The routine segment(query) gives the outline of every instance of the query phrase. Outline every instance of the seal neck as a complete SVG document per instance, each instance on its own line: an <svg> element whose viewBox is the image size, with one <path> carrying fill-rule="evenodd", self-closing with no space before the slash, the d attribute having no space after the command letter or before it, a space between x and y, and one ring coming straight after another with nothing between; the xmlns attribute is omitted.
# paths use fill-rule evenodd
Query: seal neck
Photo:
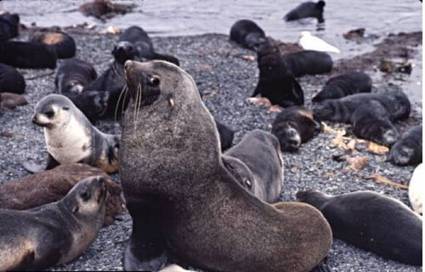
<svg viewBox="0 0 425 272"><path fill-rule="evenodd" d="M303 192L298 192L297 195L297 199L301 201L309 204L315 207L320 210L322 210L328 201L329 201L330 197L323 193L316 191L307 191Z"/></svg>

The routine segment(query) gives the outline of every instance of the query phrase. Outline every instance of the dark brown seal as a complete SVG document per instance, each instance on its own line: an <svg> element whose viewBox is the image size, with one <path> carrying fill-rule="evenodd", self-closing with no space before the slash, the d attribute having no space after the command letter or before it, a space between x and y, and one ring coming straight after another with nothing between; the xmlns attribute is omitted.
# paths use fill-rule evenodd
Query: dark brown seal
<svg viewBox="0 0 425 272"><path fill-rule="evenodd" d="M223 165L219 144L218 134L213 118L202 102L196 85L191 76L177 66L163 61L138 62L126 61L125 68L128 88L131 99L123 121L120 157L120 173L128 209L133 220L133 232L125 253L124 265L127 270L159 270L169 254L193 266L212 271L289 271L294 272L311 270L326 256L331 245L332 235L328 224L319 211L310 206L286 202L279 210L260 200L243 188Z"/></svg>

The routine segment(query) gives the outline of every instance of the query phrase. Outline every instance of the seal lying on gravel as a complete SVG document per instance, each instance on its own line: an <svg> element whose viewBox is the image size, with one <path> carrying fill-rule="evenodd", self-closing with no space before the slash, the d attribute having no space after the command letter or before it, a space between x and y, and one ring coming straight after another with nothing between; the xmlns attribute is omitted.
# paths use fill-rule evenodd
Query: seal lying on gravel
<svg viewBox="0 0 425 272"><path fill-rule="evenodd" d="M372 86L372 79L366 74L362 72L351 72L349 73L345 73L331 78L326 82L324 87L318 94L313 97L312 102L319 102L328 99L335 99L343 97L357 93L367 93L371 92Z"/></svg>
<svg viewBox="0 0 425 272"><path fill-rule="evenodd" d="M23 76L14 68L8 65L0 63L0 92L7 92L19 94L23 94L25 92L26 84Z"/></svg>
<svg viewBox="0 0 425 272"><path fill-rule="evenodd" d="M278 114L272 124L272 128L271 132L276 136L280 143L281 151L294 151L298 150L302 143L304 143L308 141L320 132L320 125L313 117L313 113L309 110L303 107L291 107L285 110Z"/></svg>
<svg viewBox="0 0 425 272"><path fill-rule="evenodd" d="M97 128L93 126L80 110L66 97L62 95L50 94L39 101L36 106L33 118L33 122L39 126L43 127L49 158L46 169L50 169L60 164L80 162L88 164L100 168L108 173L115 173L118 169L118 162L119 140L118 136L100 132ZM28 166L27 169L32 170Z"/></svg>
<svg viewBox="0 0 425 272"><path fill-rule="evenodd" d="M124 201L121 195L121 187L117 184L107 175L102 170L83 164L68 164L61 165L53 169L30 175L14 180L7 181L0 186L0 209L9 209L24 210L29 209L46 204L57 201L64 197L75 184L81 180L89 177L96 176L102 177L105 181L108 197L106 204L105 225L109 225L113 223L115 217L124 211Z"/></svg>
<svg viewBox="0 0 425 272"><path fill-rule="evenodd" d="M283 162L279 142L272 134L258 129L247 133L238 144L228 150L222 158L225 166L232 173L236 172L236 178L242 186L246 188L250 191L258 198L266 202L272 203L278 201L282 189L283 177ZM228 156L235 158L241 161L248 169L238 163L232 163Z"/></svg>
<svg viewBox="0 0 425 272"><path fill-rule="evenodd" d="M404 133L400 139L392 146L388 159L390 161L394 164L403 166L406 165L417 165L422 162L422 125L418 125L409 129L408 131Z"/></svg>
<svg viewBox="0 0 425 272"><path fill-rule="evenodd" d="M265 43L261 44L258 50L258 56L259 80L255 90L251 97L255 97L259 94L269 100L271 104L286 107L296 105L302 105L304 102L304 97L303 90L289 70L282 58L278 47L266 41Z"/></svg>
<svg viewBox="0 0 425 272"><path fill-rule="evenodd" d="M304 50L302 51L285 54L282 58L286 65L288 70L296 77L300 77L306 75L312 75L330 73L334 64L330 55L324 52L315 51L311 50Z"/></svg>
<svg viewBox="0 0 425 272"><path fill-rule="evenodd" d="M362 191L344 194L332 197L316 191L297 192L297 199L317 207L323 214L330 224L335 237L365 250L373 252L383 257L404 263L414 265L422 265L422 221L418 215L413 212L403 203L395 199L370 191Z"/></svg>
<svg viewBox="0 0 425 272"><path fill-rule="evenodd" d="M212 271L309 271L319 263L327 254L331 245L332 236L328 223L316 209L310 206L293 203L284 204L279 210L261 201L242 187L223 165L219 146L218 133L212 117L202 102L193 78L177 66L163 61L138 62L126 61L125 66L127 82L131 101L124 117L120 156L120 173L128 210L133 220L133 231L125 253L124 265L126 270L158 270L166 260L166 255L171 254L189 265Z"/></svg>
<svg viewBox="0 0 425 272"><path fill-rule="evenodd" d="M324 7L326 2L321 0L317 2L310 2L312 1L302 3L292 10L285 15L284 18L287 21L291 21L312 17L317 19L319 23L323 23L324 22L323 13Z"/></svg>
<svg viewBox="0 0 425 272"><path fill-rule="evenodd" d="M245 20L239 20L232 25L230 32L230 40L235 42L241 46L248 49L254 50L258 50L259 45L267 41L264 31L253 21L244 19Z"/></svg>
<svg viewBox="0 0 425 272"><path fill-rule="evenodd" d="M17 37L19 33L19 29L20 19L18 14L14 14L8 13L7 12L0 15L0 42L8 40Z"/></svg>
<svg viewBox="0 0 425 272"><path fill-rule="evenodd" d="M119 38L119 42L125 41L133 44L136 49L139 58L144 58L150 60L154 59L163 60L179 65L179 60L173 56L169 55L156 53L154 49L153 44L150 38L146 32L140 27L136 26L131 26L122 33Z"/></svg>
<svg viewBox="0 0 425 272"><path fill-rule="evenodd" d="M423 201L425 194L425 183L423 179L425 173L423 164L421 162L415 169L412 176L411 180L410 180L408 193L410 202L412 207L415 212L421 215L422 215L423 211Z"/></svg>
<svg viewBox="0 0 425 272"><path fill-rule="evenodd" d="M56 63L57 59L56 54L53 50L42 44L33 43L17 41L9 41L5 42L0 42L0 63L8 64L14 67L21 68L30 68L39 69L48 68L53 69L56 67Z"/></svg>
<svg viewBox="0 0 425 272"><path fill-rule="evenodd" d="M81 12L86 16L92 16L98 19L102 19L102 20L110 18L117 14L125 14L129 12L133 9L134 5L119 4L115 4L108 0L94 0L94 1L82 4L79 8L80 12Z"/></svg>
<svg viewBox="0 0 425 272"><path fill-rule="evenodd" d="M27 100L26 99L23 95L13 94L15 93L10 93L2 92L4 93L0 93L0 110L5 109L11 110L15 109L18 106L23 106L28 104Z"/></svg>
<svg viewBox="0 0 425 272"><path fill-rule="evenodd" d="M38 43L43 44L51 48L56 54L58 59L62 59L71 58L75 56L76 50L76 45L74 39L70 35L66 33L61 31L55 32L34 32L30 38L30 42Z"/></svg>
<svg viewBox="0 0 425 272"><path fill-rule="evenodd" d="M94 240L104 221L106 194L105 180L101 177L92 177L81 181L60 201L41 206L31 210L20 211L5 209L0 209L0 270L4 271L29 269L34 270L43 269L53 265L66 263L80 256L90 245Z"/></svg>

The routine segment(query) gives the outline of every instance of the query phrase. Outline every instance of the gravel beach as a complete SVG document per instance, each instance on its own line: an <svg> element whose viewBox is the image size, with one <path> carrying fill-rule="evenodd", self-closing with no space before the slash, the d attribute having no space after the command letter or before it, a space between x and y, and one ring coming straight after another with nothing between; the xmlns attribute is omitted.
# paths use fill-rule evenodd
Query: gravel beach
<svg viewBox="0 0 425 272"><path fill-rule="evenodd" d="M253 52L243 49L228 41L228 36L219 34L206 34L205 35L174 37L157 37L152 39L157 51L174 55L179 58L182 68L189 72L195 80L206 106L217 119L233 128L236 132L234 143L237 143L246 132L257 128L269 131L276 113L269 113L266 108L260 108L245 101L252 93L258 80L258 72L257 63ZM366 151L359 151L351 155L368 157L368 165L360 171L349 170L346 162L333 161L332 157L345 152L330 143L335 137L335 133L323 132L305 145L296 153L284 153L285 168L282 201L294 200L296 191L310 188L333 194L338 194L361 190L371 190L394 197L408 204L407 190L378 183L366 178L377 173L397 183L407 184L413 172L414 167L397 167L385 161L385 156L372 154ZM23 161L30 160L40 162L45 159L46 150L42 130L31 123L33 108L39 99L48 94L54 92L54 73L50 70L20 70L27 80L27 97L29 105L1 114L0 143L0 184L27 175L21 164ZM131 220L128 214L124 214L112 225L102 229L97 239L87 251L78 259L66 265L55 267L51 270L122 270L122 255L125 244L131 231ZM421 271L421 267L414 267L383 259L374 254L362 251L339 240L335 240L326 262L333 271ZM100 75L113 59L110 53L117 38L113 35L96 33L88 31L73 31L68 32L75 38L78 48L77 57L95 64L96 69ZM306 105L311 106L311 97L321 89L329 75L309 76L298 79L305 92ZM400 75L385 77L370 63L368 71L374 79L374 92L394 87L388 85L389 80L403 88L403 81L397 80ZM397 125L401 132L412 126L422 122L420 103L415 106L409 119ZM112 121L103 121L96 124L103 132L120 133L119 125ZM349 127L344 125L328 124L335 129L346 129L350 138ZM417 54L416 49L412 47L411 54ZM418 66L413 69L423 69Z"/></svg>

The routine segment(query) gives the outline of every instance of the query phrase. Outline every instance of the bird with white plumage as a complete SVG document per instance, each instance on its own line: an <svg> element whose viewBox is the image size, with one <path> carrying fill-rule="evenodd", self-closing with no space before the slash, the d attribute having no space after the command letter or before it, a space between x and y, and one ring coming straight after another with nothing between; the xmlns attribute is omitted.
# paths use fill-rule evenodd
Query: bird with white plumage
<svg viewBox="0 0 425 272"><path fill-rule="evenodd" d="M311 50L324 52L339 53L340 53L340 50L334 46L333 46L321 39L313 35L308 31L302 31L300 35L300 40L299 38L298 44L305 50Z"/></svg>

